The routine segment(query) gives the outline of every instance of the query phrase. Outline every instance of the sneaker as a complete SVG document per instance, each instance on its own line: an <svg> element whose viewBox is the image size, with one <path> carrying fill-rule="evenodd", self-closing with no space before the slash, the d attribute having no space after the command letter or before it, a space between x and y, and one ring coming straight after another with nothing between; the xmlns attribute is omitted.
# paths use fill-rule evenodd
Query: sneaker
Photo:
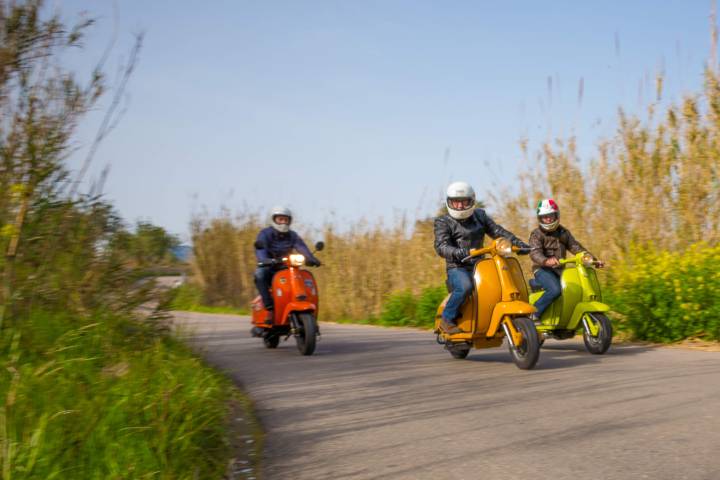
<svg viewBox="0 0 720 480"><path fill-rule="evenodd" d="M264 323L269 326L273 325L274 323L274 310L272 309L268 309L267 311L268 313Z"/></svg>
<svg viewBox="0 0 720 480"><path fill-rule="evenodd" d="M535 312L536 313L532 313L529 317L532 322L536 325L538 325L541 323L540 316Z"/></svg>
<svg viewBox="0 0 720 480"><path fill-rule="evenodd" d="M445 319L443 319L440 324L440 328L446 333L448 334L452 334L461 333L462 331L454 324Z"/></svg>

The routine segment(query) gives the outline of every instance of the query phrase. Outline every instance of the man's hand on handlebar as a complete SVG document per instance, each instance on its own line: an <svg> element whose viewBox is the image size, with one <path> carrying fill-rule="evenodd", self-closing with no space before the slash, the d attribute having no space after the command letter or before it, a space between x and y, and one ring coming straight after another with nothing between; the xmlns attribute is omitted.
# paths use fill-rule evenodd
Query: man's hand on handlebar
<svg viewBox="0 0 720 480"><path fill-rule="evenodd" d="M545 265L544 266L552 268L560 265L560 264L557 258L553 257L550 257L545 261Z"/></svg>
<svg viewBox="0 0 720 480"><path fill-rule="evenodd" d="M311 267L319 267L322 265L320 261L321 260L315 259L316 260L310 259L309 258L306 262L307 265Z"/></svg>

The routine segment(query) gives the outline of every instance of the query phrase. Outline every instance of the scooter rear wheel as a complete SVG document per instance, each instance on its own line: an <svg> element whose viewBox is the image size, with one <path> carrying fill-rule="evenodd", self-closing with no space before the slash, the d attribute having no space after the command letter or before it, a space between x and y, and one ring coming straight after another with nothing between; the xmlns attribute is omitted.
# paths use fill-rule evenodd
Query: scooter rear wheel
<svg viewBox="0 0 720 480"><path fill-rule="evenodd" d="M458 359L464 359L468 356L470 349L469 345L463 345L459 346L448 346L447 349L450 353L453 358Z"/></svg>
<svg viewBox="0 0 720 480"><path fill-rule="evenodd" d="M583 338L586 349L592 354L604 354L609 348L612 342L612 325L609 319L602 313L591 313L586 316L591 317L587 320L593 322L597 325L599 331L597 336L591 336L583 327Z"/></svg>
<svg viewBox="0 0 720 480"><path fill-rule="evenodd" d="M267 334L267 335L263 337L263 342L266 347L266 348L273 349L278 347L280 341L280 337L276 334Z"/></svg>
<svg viewBox="0 0 720 480"><path fill-rule="evenodd" d="M538 360L540 351L539 341L537 331L534 324L529 318L523 317L517 317L513 319L513 326L522 334L523 338L520 345L514 347L508 338L510 352L517 367L521 369L532 369L536 364Z"/></svg>
<svg viewBox="0 0 720 480"><path fill-rule="evenodd" d="M316 347L317 329L317 323L315 318L311 313L303 312L294 315L297 323L297 332L295 336L298 349L302 355L312 355Z"/></svg>

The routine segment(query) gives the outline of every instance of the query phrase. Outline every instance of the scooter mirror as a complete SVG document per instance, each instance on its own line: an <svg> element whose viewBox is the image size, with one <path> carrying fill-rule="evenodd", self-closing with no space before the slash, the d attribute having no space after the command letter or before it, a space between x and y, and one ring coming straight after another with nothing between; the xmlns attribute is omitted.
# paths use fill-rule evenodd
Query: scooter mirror
<svg viewBox="0 0 720 480"><path fill-rule="evenodd" d="M320 241L318 241L315 245L316 252L317 251L322 251L324 248L324 242Z"/></svg>

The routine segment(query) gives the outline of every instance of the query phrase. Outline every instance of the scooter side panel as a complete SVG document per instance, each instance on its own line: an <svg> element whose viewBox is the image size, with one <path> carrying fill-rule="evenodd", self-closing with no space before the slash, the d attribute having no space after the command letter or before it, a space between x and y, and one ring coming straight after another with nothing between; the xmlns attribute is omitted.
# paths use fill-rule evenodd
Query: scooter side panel
<svg viewBox="0 0 720 480"><path fill-rule="evenodd" d="M456 320L458 327L465 332L473 332L474 315L475 295L476 294L472 293L467 298L459 310L459 316ZM448 294L438 308L435 318L435 330L440 329L440 323L442 320L442 314L450 295ZM451 338L455 338L454 334Z"/></svg>
<svg viewBox="0 0 720 480"><path fill-rule="evenodd" d="M251 304L252 318L252 323L256 325L264 325L264 321L268 312L265 309L260 295L258 295L252 300Z"/></svg>
<svg viewBox="0 0 720 480"><path fill-rule="evenodd" d="M274 276L272 283L272 294L274 301L275 325L279 325L283 324L285 310L288 303L294 300L292 297L292 286L290 269L279 270Z"/></svg>
<svg viewBox="0 0 720 480"><path fill-rule="evenodd" d="M494 306L501 302L502 296L501 286L497 271L494 262L491 258L483 259L476 263L474 271L475 291L477 302L477 319L475 333L486 333L491 323Z"/></svg>
<svg viewBox="0 0 720 480"><path fill-rule="evenodd" d="M443 312L447 302L450 296L450 294L448 294L441 303L438 308L436 312L435 321L435 330L439 330Z"/></svg>

